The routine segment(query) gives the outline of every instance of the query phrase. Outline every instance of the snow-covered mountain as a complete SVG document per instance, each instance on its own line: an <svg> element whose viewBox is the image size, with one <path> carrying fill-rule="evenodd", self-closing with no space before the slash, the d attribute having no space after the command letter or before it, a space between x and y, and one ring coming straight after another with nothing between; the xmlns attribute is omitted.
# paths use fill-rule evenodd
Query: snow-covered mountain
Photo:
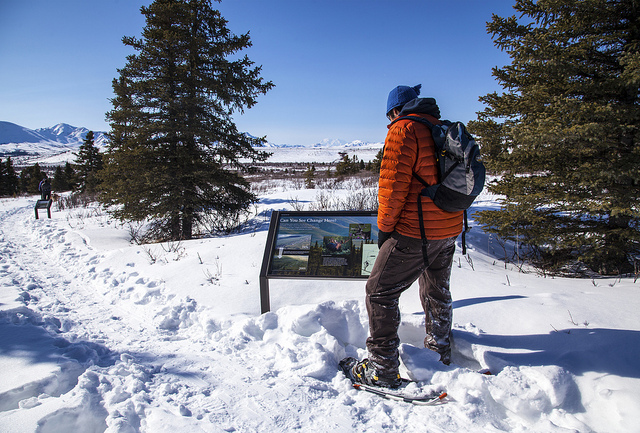
<svg viewBox="0 0 640 433"><path fill-rule="evenodd" d="M381 148L384 144L381 142L365 142L360 140L348 141L340 139L335 139L325 138L319 142L311 145L289 144L279 144L268 142L264 144L265 148L295 149L308 148L324 148L322 149L331 148ZM253 135L247 134L249 136L255 138Z"/></svg>
<svg viewBox="0 0 640 433"><path fill-rule="evenodd" d="M48 128L30 129L10 122L0 121L0 157L11 156L17 165L27 165L37 163L43 165L53 166L75 161L76 152L86 136L88 129L83 127L76 127L63 123ZM297 161L303 154L306 161L329 163L339 160L341 152L347 152L351 158L354 154L365 161L372 160L384 143L373 143L356 140L351 142L339 139L332 139L326 138L315 144L306 146L300 145L265 143L265 149L272 153L271 162L286 162ZM99 148L106 146L108 140L105 132L94 132L94 142Z"/></svg>
<svg viewBox="0 0 640 433"><path fill-rule="evenodd" d="M30 129L10 122L0 121L0 157L9 156L49 156L75 150L81 145L89 130L84 127L76 127L63 123L48 128ZM94 143L99 147L104 147L108 140L105 132L94 131Z"/></svg>
<svg viewBox="0 0 640 433"><path fill-rule="evenodd" d="M61 123L49 128L42 128L35 130L38 133L47 139L53 141L70 144L75 144L84 140L89 129L82 127L75 127L65 123ZM105 146L107 139L105 132L94 131L94 141L97 146Z"/></svg>
<svg viewBox="0 0 640 433"><path fill-rule="evenodd" d="M344 140L336 139L324 139L311 147L324 148L332 147L355 148L368 148L375 147L377 148L382 147L382 143L377 143L365 142L358 140L348 142Z"/></svg>

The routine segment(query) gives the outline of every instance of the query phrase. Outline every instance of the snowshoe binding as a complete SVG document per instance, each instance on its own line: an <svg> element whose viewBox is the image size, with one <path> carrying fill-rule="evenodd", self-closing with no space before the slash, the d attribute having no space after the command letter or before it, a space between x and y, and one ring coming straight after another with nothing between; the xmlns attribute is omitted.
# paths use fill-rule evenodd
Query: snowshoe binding
<svg viewBox="0 0 640 433"><path fill-rule="evenodd" d="M340 366L346 376L354 383L360 383L366 385L393 389L397 389L402 385L403 381L397 372L384 373L376 370L367 359L359 361L352 357L348 357L340 361Z"/></svg>
<svg viewBox="0 0 640 433"><path fill-rule="evenodd" d="M405 385L413 382L408 379L402 378L397 374L381 377L375 370L368 359L361 361L351 357L340 360L339 365L345 375L351 382L353 386L356 390L363 391L374 394L386 399L405 402L417 405L432 405L444 403L448 393L442 391L432 391L425 393L414 394L406 392Z"/></svg>

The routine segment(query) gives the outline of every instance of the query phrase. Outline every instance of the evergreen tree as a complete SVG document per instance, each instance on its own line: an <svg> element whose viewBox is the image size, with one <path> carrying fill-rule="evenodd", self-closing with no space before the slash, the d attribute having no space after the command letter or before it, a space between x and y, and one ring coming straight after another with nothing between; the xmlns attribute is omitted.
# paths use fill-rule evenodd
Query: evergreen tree
<svg viewBox="0 0 640 433"><path fill-rule="evenodd" d="M347 153L345 152L340 152L341 159L336 165L336 175L338 176L342 176L346 175L350 173L350 161Z"/></svg>
<svg viewBox="0 0 640 433"><path fill-rule="evenodd" d="M246 56L231 60L227 59L251 44L248 33L240 36L233 35L226 26L227 21L211 5L211 0L155 0L150 6L140 8L147 21L140 40L125 36L122 43L135 49L137 53L128 57L125 67L119 70L120 77L113 80L113 110L107 114L111 126L109 151L105 159L105 166L100 175L103 201L112 206L112 213L119 219L140 221L150 217L155 221L159 237L171 239L190 239L195 225L205 213L213 213L223 219L244 209L257 198L249 190L248 183L240 173L248 168L242 161L264 161L270 154L253 149L265 143L265 138L255 138L239 132L232 120L232 114L254 106L257 96L267 92L274 84L261 80L260 71Z"/></svg>
<svg viewBox="0 0 640 433"><path fill-rule="evenodd" d="M77 174L75 169L71 163L67 162L64 169L64 179L67 183L67 188L64 189L74 191L77 189L78 185L77 178Z"/></svg>
<svg viewBox="0 0 640 433"><path fill-rule="evenodd" d="M56 167L52 184L52 189L55 191L70 191L75 189L76 185L75 181L76 177L75 168L74 170L73 165L68 162L65 165L64 169L60 166Z"/></svg>
<svg viewBox="0 0 640 433"><path fill-rule="evenodd" d="M501 175L488 189L504 197L500 210L480 211L478 220L489 230L507 239L517 240L529 246L530 257L537 265L550 270L564 270L568 264L585 263L594 271L605 275L630 271L629 257L639 251L640 190L640 2L636 0L517 0L514 8L522 15L503 18L494 15L487 27L497 46L511 56L511 65L494 69L493 74L505 90L503 94L493 93L479 98L488 106L469 127L480 139L487 167Z"/></svg>
<svg viewBox="0 0 640 433"><path fill-rule="evenodd" d="M307 169L304 174L306 188L311 189L315 188L315 177L316 169L314 165L308 165Z"/></svg>
<svg viewBox="0 0 640 433"><path fill-rule="evenodd" d="M351 171L353 174L357 174L360 170L360 164L356 155L353 155L350 165ZM365 163L361 164L364 165L364 164Z"/></svg>
<svg viewBox="0 0 640 433"><path fill-rule="evenodd" d="M7 180L6 169L5 163L1 160L0 161L0 196L5 196L9 195L8 192Z"/></svg>
<svg viewBox="0 0 640 433"><path fill-rule="evenodd" d="M39 190L38 188L40 181L47 175L42 172L40 167L38 163L34 165L26 168L21 171L20 178L20 191L30 194L38 194Z"/></svg>
<svg viewBox="0 0 640 433"><path fill-rule="evenodd" d="M12 196L18 193L19 189L19 178L16 172L12 161L10 157L7 157L7 159L4 163L4 193L5 195Z"/></svg>
<svg viewBox="0 0 640 433"><path fill-rule="evenodd" d="M54 174L53 179L51 184L52 186L52 190L61 192L64 191L68 191L67 187L66 189L67 183L66 185L63 178L64 176L64 172L61 166L57 166L54 172Z"/></svg>
<svg viewBox="0 0 640 433"><path fill-rule="evenodd" d="M374 159L370 164L369 170L375 172L375 173L379 173L381 168L381 163L383 156L383 150L385 149L380 149L377 153Z"/></svg>
<svg viewBox="0 0 640 433"><path fill-rule="evenodd" d="M357 174L360 170L362 165L363 167L365 162L360 163L355 155L350 159L346 152L340 152L341 159L336 166L336 174L339 176L354 174Z"/></svg>
<svg viewBox="0 0 640 433"><path fill-rule="evenodd" d="M92 193L96 191L99 182L97 174L102 168L103 164L102 160L102 156L94 142L94 135L93 131L89 131L86 136L76 155L77 175L80 191L83 192Z"/></svg>

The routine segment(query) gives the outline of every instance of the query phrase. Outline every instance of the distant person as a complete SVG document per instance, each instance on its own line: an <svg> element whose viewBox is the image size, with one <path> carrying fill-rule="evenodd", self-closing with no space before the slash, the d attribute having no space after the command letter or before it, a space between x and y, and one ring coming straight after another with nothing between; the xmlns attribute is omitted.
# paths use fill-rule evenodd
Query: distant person
<svg viewBox="0 0 640 433"><path fill-rule="evenodd" d="M429 128L420 122L394 119L406 115L423 117L433 124L441 124L439 108L434 98L418 98L421 84L414 87L398 86L389 93L386 114L391 123L386 137L380 172L378 196L379 204L377 219L380 250L366 284L366 303L369 319L369 336L366 342L369 358L356 363L349 371L355 380L366 384L395 388L401 385L399 373L398 330L400 323L399 296L418 279L420 298L426 317L426 347L440 354L440 361L448 365L451 359L452 302L449 286L456 237L462 232L463 212L447 212L438 208L431 199L422 196L422 215L419 215L417 199L424 186L413 176L414 172L431 186L438 181L434 142ZM428 260L423 256L420 219L424 222Z"/></svg>
<svg viewBox="0 0 640 433"><path fill-rule="evenodd" d="M44 177L41 181L38 188L41 193L41 200L51 200L51 186L50 181L48 177Z"/></svg>

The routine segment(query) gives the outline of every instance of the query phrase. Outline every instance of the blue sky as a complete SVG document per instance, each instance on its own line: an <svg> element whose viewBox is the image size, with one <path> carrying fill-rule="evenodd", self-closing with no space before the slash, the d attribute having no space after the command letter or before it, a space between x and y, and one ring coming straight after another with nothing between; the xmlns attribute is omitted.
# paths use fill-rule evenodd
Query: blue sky
<svg viewBox="0 0 640 433"><path fill-rule="evenodd" d="M421 96L436 97L444 118L469 122L483 107L477 97L501 89L491 74L492 67L509 64L509 57L494 46L485 26L494 13L501 16L514 15L512 0L224 0L214 4L229 22L228 26L236 35L250 31L253 46L243 52L262 69L263 78L274 82L276 87L258 99L258 104L235 118L238 128L277 144L313 144L325 139L383 141L386 133L385 109L388 92L397 85L423 85ZM0 119L33 129L52 126L62 122L99 131L109 130L104 114L111 109L111 82L132 51L121 43L122 36L139 36L145 23L139 7L150 4L151 0L0 0Z"/></svg>

